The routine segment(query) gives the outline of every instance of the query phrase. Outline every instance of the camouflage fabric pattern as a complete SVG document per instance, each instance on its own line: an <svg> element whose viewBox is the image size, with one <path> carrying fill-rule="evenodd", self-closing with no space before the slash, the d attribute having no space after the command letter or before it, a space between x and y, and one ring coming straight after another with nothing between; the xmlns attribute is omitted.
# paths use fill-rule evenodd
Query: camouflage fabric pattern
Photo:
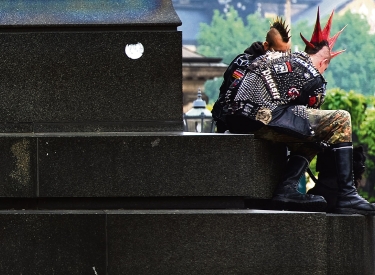
<svg viewBox="0 0 375 275"><path fill-rule="evenodd" d="M308 108L307 110L310 124L314 132L314 136L303 138L299 138L292 135L288 135L275 130L271 127L265 126L253 133L256 138L260 138L272 141L285 143L288 147L292 155L295 154L305 156L310 162L322 149L321 144L335 144L345 142L352 142L352 135L351 118L349 112L342 110L321 110Z"/></svg>
<svg viewBox="0 0 375 275"><path fill-rule="evenodd" d="M324 141L330 144L335 144L343 142L352 142L352 136L351 117L349 112L342 110L322 110L308 109L309 115L309 121L312 127L315 132L314 139L317 141Z"/></svg>

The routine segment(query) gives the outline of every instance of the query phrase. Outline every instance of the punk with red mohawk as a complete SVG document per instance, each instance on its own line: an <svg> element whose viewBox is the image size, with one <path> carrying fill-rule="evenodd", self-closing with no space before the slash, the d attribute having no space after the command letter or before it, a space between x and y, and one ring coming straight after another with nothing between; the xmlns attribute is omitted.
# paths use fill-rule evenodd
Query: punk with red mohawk
<svg viewBox="0 0 375 275"><path fill-rule="evenodd" d="M323 30L321 29L319 8L318 6L317 16L315 25L313 33L311 38L309 42L300 32L300 35L302 39L306 46L305 48L305 52L310 54L314 54L318 52L322 47L327 46L329 47L331 55L331 59L345 51L346 50L342 50L334 52L332 50L336 41L338 37L345 28L346 26L333 36L329 38L333 16L334 12L333 10Z"/></svg>

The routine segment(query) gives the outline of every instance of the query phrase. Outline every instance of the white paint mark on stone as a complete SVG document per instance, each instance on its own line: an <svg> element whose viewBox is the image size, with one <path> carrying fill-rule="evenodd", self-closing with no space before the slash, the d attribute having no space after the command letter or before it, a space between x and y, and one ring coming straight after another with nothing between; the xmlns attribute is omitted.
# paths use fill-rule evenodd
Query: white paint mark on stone
<svg viewBox="0 0 375 275"><path fill-rule="evenodd" d="M151 142L152 147L158 146L160 142L160 140L158 137L155 141Z"/></svg>
<svg viewBox="0 0 375 275"><path fill-rule="evenodd" d="M144 51L144 46L140 43L139 42L136 44L127 44L125 48L125 52L128 57L132 59L138 59L143 55Z"/></svg>
<svg viewBox="0 0 375 275"><path fill-rule="evenodd" d="M92 267L94 271L95 275L99 275L98 274L96 270L95 267Z"/></svg>

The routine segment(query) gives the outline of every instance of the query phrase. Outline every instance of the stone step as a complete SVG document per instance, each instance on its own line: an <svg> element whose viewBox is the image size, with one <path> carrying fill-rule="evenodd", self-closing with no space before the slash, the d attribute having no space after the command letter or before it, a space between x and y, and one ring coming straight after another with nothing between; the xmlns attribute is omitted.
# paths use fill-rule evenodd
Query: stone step
<svg viewBox="0 0 375 275"><path fill-rule="evenodd" d="M134 274L268 274L286 275L353 274L374 275L374 217L335 215L320 213L250 210L130 210L70 211L66 210L46 211L30 211L2 210L0 214L0 235L2 239L0 274L109 274L113 275Z"/></svg>
<svg viewBox="0 0 375 275"><path fill-rule="evenodd" d="M219 134L200 134L181 132L158 132L82 133L67 133L0 134L0 150L2 158L0 173L0 196L8 198L85 198L134 197L145 198L168 197L248 197L256 199L269 199L279 178L286 155L285 147L256 139L251 135Z"/></svg>

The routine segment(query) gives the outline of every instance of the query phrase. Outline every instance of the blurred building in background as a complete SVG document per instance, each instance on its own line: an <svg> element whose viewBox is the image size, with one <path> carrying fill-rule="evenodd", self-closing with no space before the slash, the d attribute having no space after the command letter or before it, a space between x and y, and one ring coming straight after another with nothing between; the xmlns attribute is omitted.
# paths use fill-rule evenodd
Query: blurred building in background
<svg viewBox="0 0 375 275"><path fill-rule="evenodd" d="M183 98L183 112L185 113L192 108L193 101L197 99L197 92L199 89L203 91L204 89L204 84L207 80L212 79L216 77L221 77L227 68L227 64L222 63L222 58L215 58L202 56L186 47L182 47L182 70L183 76L182 80ZM204 94L202 94L202 99L208 102L208 97Z"/></svg>

